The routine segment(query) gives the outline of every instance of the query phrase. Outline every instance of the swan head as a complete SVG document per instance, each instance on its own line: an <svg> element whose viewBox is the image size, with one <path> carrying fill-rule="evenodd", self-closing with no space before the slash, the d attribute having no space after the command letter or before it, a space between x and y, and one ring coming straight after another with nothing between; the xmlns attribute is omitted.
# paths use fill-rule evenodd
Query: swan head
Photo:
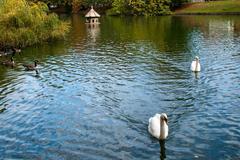
<svg viewBox="0 0 240 160"><path fill-rule="evenodd" d="M197 56L195 56L195 60L198 61L199 61L199 57Z"/></svg>
<svg viewBox="0 0 240 160"><path fill-rule="evenodd" d="M160 117L161 119L162 120L166 122L167 124L168 122L168 118L166 113L162 113Z"/></svg>

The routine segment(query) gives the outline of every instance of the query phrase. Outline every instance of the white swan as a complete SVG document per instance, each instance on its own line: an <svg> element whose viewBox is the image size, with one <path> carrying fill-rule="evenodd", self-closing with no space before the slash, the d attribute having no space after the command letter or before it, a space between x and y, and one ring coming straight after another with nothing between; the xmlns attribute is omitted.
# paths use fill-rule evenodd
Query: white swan
<svg viewBox="0 0 240 160"><path fill-rule="evenodd" d="M155 116L150 118L149 121L148 130L151 135L160 140L163 140L167 138L168 134L168 127L167 123L168 119L166 114L164 113L160 114L155 114Z"/></svg>
<svg viewBox="0 0 240 160"><path fill-rule="evenodd" d="M201 66L199 61L199 57L197 55L193 61L192 60L191 66L191 70L195 72L199 72L201 70Z"/></svg>

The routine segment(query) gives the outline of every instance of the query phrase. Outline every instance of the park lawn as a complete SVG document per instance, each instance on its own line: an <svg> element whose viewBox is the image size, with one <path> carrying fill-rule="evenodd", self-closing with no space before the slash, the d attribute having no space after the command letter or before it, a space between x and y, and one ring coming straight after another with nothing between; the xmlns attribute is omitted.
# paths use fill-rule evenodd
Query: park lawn
<svg viewBox="0 0 240 160"><path fill-rule="evenodd" d="M186 5L181 8L176 10L175 13L176 14L209 14L220 13L218 14L225 13L240 13L240 0L224 0L222 1L216 1L204 2L194 3Z"/></svg>

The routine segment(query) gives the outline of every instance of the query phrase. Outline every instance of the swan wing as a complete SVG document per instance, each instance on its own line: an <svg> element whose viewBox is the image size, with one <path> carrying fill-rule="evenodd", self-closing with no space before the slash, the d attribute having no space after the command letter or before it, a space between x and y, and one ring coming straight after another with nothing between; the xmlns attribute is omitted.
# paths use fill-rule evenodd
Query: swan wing
<svg viewBox="0 0 240 160"><path fill-rule="evenodd" d="M201 66L199 62L198 65L197 71L201 71Z"/></svg>
<svg viewBox="0 0 240 160"><path fill-rule="evenodd" d="M196 67L196 61L192 61L191 66L191 71L195 71Z"/></svg>
<svg viewBox="0 0 240 160"><path fill-rule="evenodd" d="M153 116L155 117L151 117L149 120L149 123L148 130L151 135L157 138L159 138L160 132L160 120L157 116Z"/></svg>
<svg viewBox="0 0 240 160"><path fill-rule="evenodd" d="M201 66L200 63L194 60L193 62L192 60L191 66L191 70L194 71L200 71L201 70ZM196 63L198 63L197 66L196 68Z"/></svg>

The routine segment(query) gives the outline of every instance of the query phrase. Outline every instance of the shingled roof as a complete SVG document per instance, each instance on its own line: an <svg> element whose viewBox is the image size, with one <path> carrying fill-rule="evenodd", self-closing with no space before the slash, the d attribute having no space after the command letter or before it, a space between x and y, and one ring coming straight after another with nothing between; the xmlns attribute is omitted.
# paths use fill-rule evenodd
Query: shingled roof
<svg viewBox="0 0 240 160"><path fill-rule="evenodd" d="M87 18L91 18L100 17L100 16L93 8L93 6L91 6L91 10L84 16Z"/></svg>

